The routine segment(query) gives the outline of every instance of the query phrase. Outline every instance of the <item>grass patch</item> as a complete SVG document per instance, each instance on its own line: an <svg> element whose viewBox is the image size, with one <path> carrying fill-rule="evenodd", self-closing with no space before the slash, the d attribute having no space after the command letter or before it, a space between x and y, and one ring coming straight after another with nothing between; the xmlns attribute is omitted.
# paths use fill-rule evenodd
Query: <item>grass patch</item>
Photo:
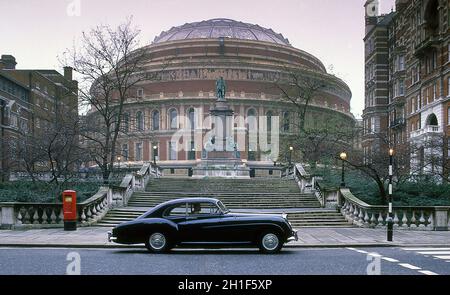
<svg viewBox="0 0 450 295"><path fill-rule="evenodd" d="M44 182L17 181L11 182L0 183L0 202L25 202L48 203L56 203L61 202L61 191L66 190L73 190L77 191L77 202L81 202L93 196L103 184L100 182L75 182L67 183L60 188L57 187Z"/></svg>
<svg viewBox="0 0 450 295"><path fill-rule="evenodd" d="M450 206L450 184L438 184L430 182L408 182L394 186L393 197L393 202L394 206ZM345 175L345 179L346 185L356 197L365 202L372 205L384 205L380 197L376 183L360 171L346 170ZM321 167L313 170L309 168L308 172L312 175L317 175L323 177L323 180L319 182L324 189L335 189L339 187L341 182L341 170L328 167Z"/></svg>

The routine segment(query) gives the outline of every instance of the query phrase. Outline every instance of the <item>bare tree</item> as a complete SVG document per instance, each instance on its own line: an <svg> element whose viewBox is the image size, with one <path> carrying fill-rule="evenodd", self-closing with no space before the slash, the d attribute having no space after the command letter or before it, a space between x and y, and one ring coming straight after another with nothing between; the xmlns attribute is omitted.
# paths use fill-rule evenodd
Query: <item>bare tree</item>
<svg viewBox="0 0 450 295"><path fill-rule="evenodd" d="M137 85L144 80L156 80L160 73L149 73L143 70L145 63L149 58L145 47L139 48L139 30L132 27L131 17L124 23L115 28L104 25L98 26L87 33L82 33L81 45L79 49L68 50L65 54L65 63L73 68L80 76L80 106L90 108L90 112L80 121L80 131L87 150L91 158L98 166L102 172L104 182L108 183L109 177L113 170L117 152L117 144L122 125L125 102L132 97L136 97Z"/></svg>
<svg viewBox="0 0 450 295"><path fill-rule="evenodd" d="M326 82L323 76L313 71L301 69L285 69L284 73L280 73L280 77L274 84L275 88L279 89L282 94L281 99L285 101L291 102L294 106L299 117L299 129L301 133L305 130L306 118L310 106L320 92L327 88Z"/></svg>
<svg viewBox="0 0 450 295"><path fill-rule="evenodd" d="M450 170L450 162L446 154L445 136L441 134L430 134L419 140L413 138L410 142L410 157L411 161L410 170L410 179L417 181L428 181L442 183L449 183L448 174Z"/></svg>
<svg viewBox="0 0 450 295"><path fill-rule="evenodd" d="M78 115L76 111L70 110L67 106L61 105L56 108L55 114L46 118L41 118L38 128L30 132L23 132L13 143L14 154L18 159L18 165L25 169L33 182L37 179L37 173L46 173L50 175L49 184L59 185L61 181L64 183L71 179L76 172L76 165L83 157L78 140L79 139L78 126Z"/></svg>

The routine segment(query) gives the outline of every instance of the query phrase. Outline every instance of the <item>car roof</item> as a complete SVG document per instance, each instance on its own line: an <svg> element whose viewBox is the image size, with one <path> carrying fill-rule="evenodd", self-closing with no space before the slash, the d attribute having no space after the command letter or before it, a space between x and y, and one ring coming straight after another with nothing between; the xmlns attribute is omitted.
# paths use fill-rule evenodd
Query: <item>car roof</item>
<svg viewBox="0 0 450 295"><path fill-rule="evenodd" d="M140 218L144 217L144 218L154 214L158 214L165 210L169 207L175 205L185 203L198 203L202 202L211 203L217 204L220 200L213 198L200 197L196 198L184 198L172 200L162 203L151 209L142 215L141 214Z"/></svg>
<svg viewBox="0 0 450 295"><path fill-rule="evenodd" d="M160 205L172 205L182 203L196 203L201 202L216 203L220 200L213 198L198 197L200 198L185 198L168 201Z"/></svg>

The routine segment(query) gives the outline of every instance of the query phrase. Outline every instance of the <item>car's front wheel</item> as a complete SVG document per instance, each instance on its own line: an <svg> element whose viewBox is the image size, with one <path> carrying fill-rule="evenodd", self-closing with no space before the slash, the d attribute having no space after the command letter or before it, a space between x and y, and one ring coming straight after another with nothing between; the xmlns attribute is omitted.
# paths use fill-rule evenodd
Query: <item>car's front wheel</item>
<svg viewBox="0 0 450 295"><path fill-rule="evenodd" d="M260 251L267 254L271 254L278 253L281 249L283 245L281 238L279 234L275 232L270 231L264 233L260 236L259 245Z"/></svg>
<svg viewBox="0 0 450 295"><path fill-rule="evenodd" d="M171 248L170 240L166 234L161 232L157 232L150 234L146 242L146 247L150 252L155 253L163 253L169 251Z"/></svg>

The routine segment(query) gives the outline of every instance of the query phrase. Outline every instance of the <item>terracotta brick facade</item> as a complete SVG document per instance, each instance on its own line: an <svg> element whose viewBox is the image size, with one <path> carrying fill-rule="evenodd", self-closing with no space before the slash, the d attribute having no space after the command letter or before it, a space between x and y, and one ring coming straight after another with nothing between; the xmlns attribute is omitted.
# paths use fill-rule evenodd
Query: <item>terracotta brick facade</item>
<svg viewBox="0 0 450 295"><path fill-rule="evenodd" d="M389 118L380 124L376 132L379 136L388 136L391 146L425 143L431 136L438 136L448 135L448 117L450 66L449 50L450 46L449 32L450 28L450 12L448 0L396 0L396 11L383 15L366 14L366 34L365 38L366 50L366 100L363 118L365 122L375 118ZM374 153L371 131L367 129L362 141L366 149L371 146ZM444 157L448 158L447 145L448 139L444 137L444 146L439 148L445 153ZM366 7L375 5L376 1L367 0ZM411 166L414 160L417 155L411 153ZM378 97L373 104L372 97L374 92ZM376 55L376 60L370 57Z"/></svg>

